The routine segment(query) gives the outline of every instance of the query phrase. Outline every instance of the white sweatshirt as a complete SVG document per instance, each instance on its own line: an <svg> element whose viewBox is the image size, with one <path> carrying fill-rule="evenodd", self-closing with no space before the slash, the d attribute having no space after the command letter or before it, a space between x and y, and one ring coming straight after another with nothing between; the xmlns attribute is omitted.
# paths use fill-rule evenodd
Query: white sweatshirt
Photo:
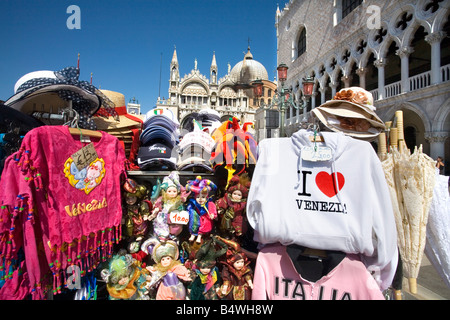
<svg viewBox="0 0 450 320"><path fill-rule="evenodd" d="M258 159L253 176L247 203L247 215L250 225L255 229L255 241L265 244L278 242L284 245L295 244L317 249L336 250L352 254L361 254L361 259L383 290L389 288L395 273L398 261L397 238L396 228L390 196L381 164L373 148L368 142L357 140L339 133L329 132L322 132L327 147L331 148L332 159L328 161L313 162L302 159L302 148L315 146L309 139L311 133L301 129L290 138L266 139L259 143Z"/></svg>

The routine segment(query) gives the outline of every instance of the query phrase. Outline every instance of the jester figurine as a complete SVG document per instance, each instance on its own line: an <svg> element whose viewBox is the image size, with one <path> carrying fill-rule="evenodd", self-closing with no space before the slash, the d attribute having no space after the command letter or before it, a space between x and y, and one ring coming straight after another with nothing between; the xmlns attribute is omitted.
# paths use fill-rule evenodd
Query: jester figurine
<svg viewBox="0 0 450 320"><path fill-rule="evenodd" d="M153 227L155 235L162 241L171 240L177 240L177 235L171 233L169 215L173 210L184 211L183 204L186 200L187 195L186 194L184 188L179 182L178 172L174 171L164 178L162 183L158 183L153 187L152 198L154 201L152 214L149 218L149 220L153 220Z"/></svg>
<svg viewBox="0 0 450 320"><path fill-rule="evenodd" d="M129 254L127 254L125 250L120 250L117 255L113 256L109 262L108 268L101 270L101 278L106 282L110 300L149 300L148 292L146 288L147 284L151 279L148 271L140 267L139 263Z"/></svg>
<svg viewBox="0 0 450 320"><path fill-rule="evenodd" d="M147 288L151 289L153 287L157 288L156 296L156 300L185 300L186 296L186 291L184 282L189 283L191 280L190 271L178 260L179 256L179 251L178 246L173 240L169 240L163 243L157 243L152 249L148 248L148 252L152 251L151 255L156 264L146 267L148 271L150 271L152 278Z"/></svg>
<svg viewBox="0 0 450 320"><path fill-rule="evenodd" d="M224 242L214 236L203 243L196 253L194 263L192 270L193 276L193 280L190 286L190 292L189 296L190 300L218 300L219 298L217 292L220 288L221 280L220 273L216 265L216 260L227 252L228 247Z"/></svg>
<svg viewBox="0 0 450 320"><path fill-rule="evenodd" d="M226 194L221 198L216 201L220 225L219 229L224 237L230 239L237 238L246 233L247 229L246 211L247 197L250 185L250 180L247 173L240 174L240 176L236 175L231 178L228 184Z"/></svg>
<svg viewBox="0 0 450 320"><path fill-rule="evenodd" d="M222 238L218 236L216 237L228 245L228 249L225 256L227 258L221 262L223 266L221 274L223 283L218 292L219 297L224 300L250 300L253 287L253 272L249 266L250 262L238 243L234 241Z"/></svg>
<svg viewBox="0 0 450 320"><path fill-rule="evenodd" d="M210 180L201 178L201 176L197 176L195 180L188 180L185 190L191 192L190 196L187 201L186 208L189 214L189 231L191 235L188 241L193 241L197 237L196 242L201 243L202 241L202 236L209 235L213 229L213 220L217 219L217 213L216 206L212 198L212 193L217 190L217 186Z"/></svg>

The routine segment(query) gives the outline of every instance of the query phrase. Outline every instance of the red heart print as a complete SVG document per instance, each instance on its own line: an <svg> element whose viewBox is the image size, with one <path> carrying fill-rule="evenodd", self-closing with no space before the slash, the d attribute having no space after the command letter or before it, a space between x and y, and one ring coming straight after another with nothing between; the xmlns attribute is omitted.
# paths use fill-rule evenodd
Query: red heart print
<svg viewBox="0 0 450 320"><path fill-rule="evenodd" d="M337 193L337 189L335 185L335 173L330 174L324 171L317 173L315 180L317 186L324 194L330 198L336 195ZM339 172L338 171L337 176L337 177L339 189L340 191L342 189L345 183L345 179L343 175Z"/></svg>

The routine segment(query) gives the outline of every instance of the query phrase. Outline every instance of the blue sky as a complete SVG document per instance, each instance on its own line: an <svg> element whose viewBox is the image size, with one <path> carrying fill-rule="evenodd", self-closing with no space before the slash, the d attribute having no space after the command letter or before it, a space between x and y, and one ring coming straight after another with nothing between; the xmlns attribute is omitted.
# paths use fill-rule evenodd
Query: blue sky
<svg viewBox="0 0 450 320"><path fill-rule="evenodd" d="M0 100L6 100L12 95L15 82L26 73L41 70L58 70L68 66L75 66L80 52L80 80L89 81L92 71L94 86L123 93L127 102L134 97L141 103L143 113L155 106L158 93L167 98L170 62L176 45L181 77L193 70L196 58L200 72L208 77L214 51L218 65L218 75L222 78L227 72L227 63L233 66L242 60L247 49L249 37L253 57L265 66L271 79L276 73L276 44L275 13L278 3L281 10L287 1L265 0L97 0L32 0L0 0L0 37L2 44L0 51ZM81 29L68 29L66 23L71 14L66 12L69 5L76 5L80 8Z"/></svg>

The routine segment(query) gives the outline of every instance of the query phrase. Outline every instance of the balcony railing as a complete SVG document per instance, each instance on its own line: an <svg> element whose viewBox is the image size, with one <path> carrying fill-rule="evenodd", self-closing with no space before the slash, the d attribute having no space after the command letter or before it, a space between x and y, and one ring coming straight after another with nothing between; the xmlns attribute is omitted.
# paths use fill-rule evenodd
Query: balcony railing
<svg viewBox="0 0 450 320"><path fill-rule="evenodd" d="M427 87L431 85L431 70L423 73L413 76L408 79L409 91L415 91ZM399 81L385 86L384 91L384 99L399 95L402 93L402 85L401 81ZM443 66L440 69L441 82L445 82L450 81L450 64ZM286 125L297 124L302 118L302 113L301 111L298 117L295 113L291 118L289 114L290 113L286 113ZM372 94L375 101L379 100L379 89L375 89L370 91Z"/></svg>
<svg viewBox="0 0 450 320"><path fill-rule="evenodd" d="M409 78L409 91L413 91L427 87L431 84L431 70L427 72L423 73Z"/></svg>
<svg viewBox="0 0 450 320"><path fill-rule="evenodd" d="M385 86L385 96L386 98L398 95L402 92L402 88L401 81L399 81Z"/></svg>
<svg viewBox="0 0 450 320"><path fill-rule="evenodd" d="M431 85L431 70L423 73L413 76L408 79L408 84L409 86L408 91L415 91L427 87ZM385 91L384 98L389 98L398 95L402 93L402 85L400 81L385 86ZM441 81L444 82L450 81L450 65L445 65L440 68ZM379 99L379 89L375 89L371 91L375 101Z"/></svg>

